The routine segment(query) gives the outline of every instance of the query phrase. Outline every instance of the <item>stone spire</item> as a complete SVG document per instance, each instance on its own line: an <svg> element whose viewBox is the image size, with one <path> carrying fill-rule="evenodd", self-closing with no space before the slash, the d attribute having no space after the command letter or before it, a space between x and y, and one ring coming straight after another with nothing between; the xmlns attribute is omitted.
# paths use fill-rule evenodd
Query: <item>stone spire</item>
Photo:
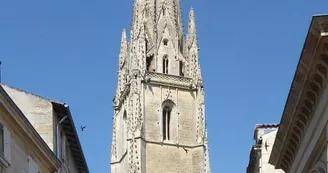
<svg viewBox="0 0 328 173"><path fill-rule="evenodd" d="M147 32L148 36L153 36L153 32L157 32L156 31L164 17L166 19L165 23L169 22L170 19L170 23L173 25L176 33L175 34L179 36L182 41L183 34L182 19L180 4L180 0L134 0L133 13L131 29L131 35L138 36L140 29L143 25L147 25Z"/></svg>
<svg viewBox="0 0 328 173"><path fill-rule="evenodd" d="M121 37L121 42L119 58L118 78L118 79L116 95L114 101L115 102L118 98L120 94L124 89L124 86L127 82L127 76L129 63L128 60L128 46L126 33L125 29L123 29Z"/></svg>
<svg viewBox="0 0 328 173"><path fill-rule="evenodd" d="M188 30L186 41L186 43L185 50L188 61L188 76L192 78L194 82L195 85L202 86L202 79L201 70L198 57L198 51L199 51L197 39L196 24L195 20L195 16L193 8L191 8L189 13Z"/></svg>

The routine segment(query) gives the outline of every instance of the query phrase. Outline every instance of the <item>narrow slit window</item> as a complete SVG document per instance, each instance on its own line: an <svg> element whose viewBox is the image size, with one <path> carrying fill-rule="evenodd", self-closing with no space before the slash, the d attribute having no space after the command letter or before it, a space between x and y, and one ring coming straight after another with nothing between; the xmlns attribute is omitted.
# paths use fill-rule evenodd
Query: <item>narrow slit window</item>
<svg viewBox="0 0 328 173"><path fill-rule="evenodd" d="M163 127L162 131L163 129L163 140L170 140L170 126L171 112L171 108L167 106L165 106L163 110L162 119Z"/></svg>
<svg viewBox="0 0 328 173"><path fill-rule="evenodd" d="M123 150L124 152L126 148L127 132L127 113L128 112L124 111L123 116L122 131L122 140L123 146Z"/></svg>
<svg viewBox="0 0 328 173"><path fill-rule="evenodd" d="M163 58L163 72L164 74L168 74L168 67L169 61L167 56L166 54Z"/></svg>
<svg viewBox="0 0 328 173"><path fill-rule="evenodd" d="M179 61L179 72L180 76L184 76L184 65L182 61Z"/></svg>

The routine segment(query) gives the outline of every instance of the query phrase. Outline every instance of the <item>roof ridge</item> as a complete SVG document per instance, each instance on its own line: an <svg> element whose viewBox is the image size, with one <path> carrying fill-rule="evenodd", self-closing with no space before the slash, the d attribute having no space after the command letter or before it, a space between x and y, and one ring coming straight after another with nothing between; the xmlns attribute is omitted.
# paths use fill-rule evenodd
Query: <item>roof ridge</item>
<svg viewBox="0 0 328 173"><path fill-rule="evenodd" d="M9 88L22 92L33 95L34 96L38 97L42 99L49 100L47 101L52 102L64 105L65 103L60 101L51 99L43 96L39 95L27 90L12 86L13 85L6 84L1 82L0 85L1 86L9 87Z"/></svg>
<svg viewBox="0 0 328 173"><path fill-rule="evenodd" d="M261 124L255 124L255 129L260 128L278 128L279 127L279 123L263 123Z"/></svg>

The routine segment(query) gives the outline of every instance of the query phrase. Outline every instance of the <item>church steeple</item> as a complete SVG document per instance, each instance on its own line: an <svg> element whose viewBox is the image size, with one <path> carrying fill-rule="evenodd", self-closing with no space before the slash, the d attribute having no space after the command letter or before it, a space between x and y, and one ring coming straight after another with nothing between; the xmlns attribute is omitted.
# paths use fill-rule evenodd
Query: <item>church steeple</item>
<svg viewBox="0 0 328 173"><path fill-rule="evenodd" d="M121 48L119 58L118 87L114 102L114 107L111 164L111 173L131 172L135 173L160 172L175 172L184 173L195 172L210 173L205 117L204 90L198 58L198 49L195 17L193 9L190 9L187 36L184 38L180 6L180 0L134 0L133 13L129 42L123 29L121 40Z"/></svg>

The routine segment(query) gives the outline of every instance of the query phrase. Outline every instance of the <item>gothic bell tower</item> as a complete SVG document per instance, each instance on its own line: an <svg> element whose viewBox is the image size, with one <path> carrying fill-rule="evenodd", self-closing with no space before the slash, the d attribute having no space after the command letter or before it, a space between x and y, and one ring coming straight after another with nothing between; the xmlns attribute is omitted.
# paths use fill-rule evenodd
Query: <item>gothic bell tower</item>
<svg viewBox="0 0 328 173"><path fill-rule="evenodd" d="M194 10L190 10L187 36L184 38L179 0L134 0L133 15L129 42L124 29L122 33L118 75L117 91L113 101L114 107L111 155L111 173L210 173L206 127L205 122L204 88L198 56L198 50Z"/></svg>

